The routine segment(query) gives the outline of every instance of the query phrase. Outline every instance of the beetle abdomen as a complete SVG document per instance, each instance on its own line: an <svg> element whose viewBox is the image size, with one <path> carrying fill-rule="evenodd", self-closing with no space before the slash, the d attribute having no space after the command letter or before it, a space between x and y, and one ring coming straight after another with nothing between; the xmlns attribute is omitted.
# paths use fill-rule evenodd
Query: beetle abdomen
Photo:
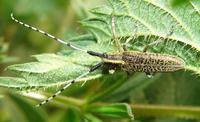
<svg viewBox="0 0 200 122"><path fill-rule="evenodd" d="M131 72L144 72L148 73L163 72L171 72L179 70L184 68L185 64L185 63L181 58L174 56L165 54L149 53L139 52L135 51L132 51L128 52L123 52L122 57L123 62L124 60L124 64L121 64L121 68L126 71Z"/></svg>

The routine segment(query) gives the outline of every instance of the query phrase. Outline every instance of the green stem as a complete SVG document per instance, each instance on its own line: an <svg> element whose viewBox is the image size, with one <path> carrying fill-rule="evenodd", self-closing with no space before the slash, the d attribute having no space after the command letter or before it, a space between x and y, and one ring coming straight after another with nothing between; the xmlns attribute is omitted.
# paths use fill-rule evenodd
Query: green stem
<svg viewBox="0 0 200 122"><path fill-rule="evenodd" d="M151 105L135 104L134 106L134 104L130 106L133 108L133 112L135 113L136 118L139 117L173 117L187 119L200 119L200 107L190 106L176 106L160 105Z"/></svg>
<svg viewBox="0 0 200 122"><path fill-rule="evenodd" d="M133 109L133 113L135 114L136 119L139 117L173 117L185 119L200 119L200 106L179 106L161 105L157 105L139 104L131 104L131 108ZM80 111L83 111L85 104L86 106L85 101L83 100L81 100L64 96L58 96L52 101L55 105L55 102L57 106L61 108L67 109L67 108L72 106ZM113 103L94 103L92 105L97 106L102 106L111 104ZM40 100L39 99L35 97L30 97L32 98L38 100ZM88 107L85 109L90 108L89 107ZM92 104L86 104L89 105L90 105ZM29 97L31 96L27 96Z"/></svg>

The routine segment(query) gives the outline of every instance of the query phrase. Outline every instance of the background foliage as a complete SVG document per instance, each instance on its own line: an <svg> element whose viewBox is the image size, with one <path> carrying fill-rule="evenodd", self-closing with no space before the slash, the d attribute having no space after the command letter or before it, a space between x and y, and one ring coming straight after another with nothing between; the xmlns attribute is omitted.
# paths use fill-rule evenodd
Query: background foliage
<svg viewBox="0 0 200 122"><path fill-rule="evenodd" d="M13 1L9 0L0 0L0 60L1 70L0 85L2 86L0 90L0 121L34 121L53 121L69 122L88 121L96 122L109 121L130 121L133 116L130 111L133 110L136 121L141 122L151 121L154 122L160 121L165 122L198 122L200 117L200 108L198 107L200 103L199 94L200 89L199 78L199 25L199 10L200 2L196 1L167 1L161 0L157 1L153 0L149 1L141 0L125 0L117 1L113 0L107 1L77 0L69 1L61 0L57 1L37 0L34 1L22 0ZM149 78L143 73L137 73L128 76L125 72L117 72L112 75L103 74L99 71L90 75L81 81L88 80L86 84L81 87L81 83L72 86L63 94L44 107L36 109L32 106L42 100L41 98L36 96L33 92L40 93L49 96L57 90L65 81L73 78L86 71L88 67L100 61L99 59L74 51L51 40L42 35L22 27L11 20L10 15L11 11L18 18L24 22L29 23L63 39L67 40L87 49L103 52L118 51L112 42L113 38L111 32L111 13L113 12L116 22L116 33L122 44L128 38L132 36L136 33L138 38L132 39L128 46L130 50L141 50L146 44L159 38L164 38L171 28L173 28L173 35L166 38L167 42L152 48L148 51L171 54L185 59L187 71L182 71L164 74L158 73L153 78ZM5 68L11 72L4 71ZM32 59L29 55L34 55Z"/></svg>

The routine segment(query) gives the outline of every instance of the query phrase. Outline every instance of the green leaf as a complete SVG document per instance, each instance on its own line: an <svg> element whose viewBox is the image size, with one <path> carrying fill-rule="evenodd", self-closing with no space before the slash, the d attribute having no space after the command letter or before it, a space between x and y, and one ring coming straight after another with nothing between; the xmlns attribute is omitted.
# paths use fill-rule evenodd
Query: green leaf
<svg viewBox="0 0 200 122"><path fill-rule="evenodd" d="M13 88L17 89L21 89L26 88L30 86L26 80L22 78L12 77L0 77L0 86L5 87Z"/></svg>
<svg viewBox="0 0 200 122"><path fill-rule="evenodd" d="M89 55L82 52L72 50L72 49L68 48L68 49L63 51L59 54L44 54L36 55L32 56L39 62L33 62L21 64L12 65L8 67L7 66L7 70L11 71L17 75L18 77L23 78L27 81L28 81L31 86L42 87L44 86L47 87L58 85L65 83L69 80L73 79L77 77L84 72L88 71L90 66L97 64L100 60L101 59L95 57L89 56ZM112 48L110 49L109 45L103 45L105 44L98 45L96 44L96 40L89 35L84 35L82 36L73 38L69 41L73 41L74 46L75 45L79 45L79 47L84 47L84 48L92 50L93 49L100 52L112 50ZM102 75L98 74L91 74L93 75L89 75L86 79L82 79L82 81L84 80L88 80L100 77Z"/></svg>
<svg viewBox="0 0 200 122"><path fill-rule="evenodd" d="M102 104L90 106L90 108L88 108L88 112L90 112L96 115L107 117L120 118L127 118L134 119L134 118L131 107L127 104L123 103L116 103L114 104L106 105Z"/></svg>
<svg viewBox="0 0 200 122"><path fill-rule="evenodd" d="M51 86L60 85L68 81L69 80L73 79L84 72L90 69L86 65L88 60L89 61L91 62L91 65L98 61L93 58L94 57L90 57L84 60L84 54L79 56L71 54L71 56L66 56L51 54L40 54L42 55L37 55L33 56L38 60L38 62L34 62L9 66L7 69L11 71L24 79L28 82L30 86ZM87 78L87 80L99 77L99 75L89 75L91 76Z"/></svg>
<svg viewBox="0 0 200 122"><path fill-rule="evenodd" d="M136 36L130 43L129 50L140 50L149 43L154 41L159 38L164 38L168 34L170 30L174 32L172 35L166 38L166 42L152 48L150 51L168 54L177 56L182 58L186 63L185 69L191 70L196 73L200 73L199 66L200 66L199 43L199 30L197 25L200 23L199 15L197 11L198 6L200 2L193 3L193 2L183 4L175 8L171 7L166 1L162 0L155 2L154 0L150 1L140 0L121 0L117 1L113 0L109 0L109 5L104 6L96 8L91 11L95 16L91 19L86 20L82 22L84 26L94 34L98 41L98 43L90 36L86 36L83 38L76 38L75 41L72 39L75 45L78 45L83 48L101 52L106 52L117 51L111 43L110 43L113 38L111 28L111 13L114 17L115 21L116 35L122 43L129 37ZM37 55L33 56L38 60L38 62L34 62L9 66L7 69L12 71L19 77L24 79L29 82L30 85L38 87L41 86L49 87L51 86L60 85L78 76L89 69L89 67L100 61L99 59L77 51L67 50L69 51L65 51L65 55L45 54ZM89 75L87 80L99 77L100 75L98 72L97 74ZM184 15L186 16L182 16L183 12L183 8L185 10ZM195 19L187 19L191 17Z"/></svg>
<svg viewBox="0 0 200 122"><path fill-rule="evenodd" d="M39 62L32 62L28 63L11 65L12 66L7 67L7 70L11 71L15 74L20 78L22 78L28 81L29 86L36 87L49 87L61 85L72 79L76 78L84 72L88 71L91 66L96 64L101 61L100 60L99 58L93 57L81 52L72 50L73 49L67 49L69 50L65 50L58 54L44 54L36 55L32 56ZM87 49L94 49L97 51L102 52L108 50L108 51L113 49L109 49L109 45L97 45L94 39L89 35L84 35L86 36L75 37L77 38L72 38L73 44L78 45L81 47L85 47ZM101 76L102 75L98 73L94 73L90 75L89 76L85 78L79 80L81 81L95 79ZM10 85L4 83L4 86L8 86Z"/></svg>
<svg viewBox="0 0 200 122"><path fill-rule="evenodd" d="M200 44L199 46L200 38L200 32L199 28L200 24L200 16L199 12L200 6L200 1L194 1L186 2L176 7L172 7L168 1L164 0L109 0L110 5L102 6L96 8L91 11L95 16L84 21L83 24L90 32L94 34L99 42L107 42L112 39L111 18L111 14L114 16L116 32L116 36L123 44L127 38L131 37L132 39L129 43L130 50L142 50L144 46L158 39L165 40L165 44L164 42L156 46L152 47L149 51L168 54L177 56L183 59L186 63L185 69L194 71L196 73L200 74L199 65L200 67ZM168 38L167 35L172 31L173 33Z"/></svg>
<svg viewBox="0 0 200 122"><path fill-rule="evenodd" d="M87 120L87 121L92 122L104 122L95 116L91 114L86 114L85 117Z"/></svg>

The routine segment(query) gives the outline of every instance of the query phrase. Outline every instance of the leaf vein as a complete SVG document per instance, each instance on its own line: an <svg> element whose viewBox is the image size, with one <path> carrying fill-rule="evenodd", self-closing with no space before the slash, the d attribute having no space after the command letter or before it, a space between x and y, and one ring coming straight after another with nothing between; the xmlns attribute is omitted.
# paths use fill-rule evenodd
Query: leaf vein
<svg viewBox="0 0 200 122"><path fill-rule="evenodd" d="M165 8L161 7L158 5L157 5L154 3L148 0L143 0L146 2L154 6L159 8L164 11L166 11L166 13L167 13L172 17L173 17L175 21L176 19L176 21L185 31L188 35L191 40L193 40L193 36L194 37L187 27L184 23L184 22L179 19L176 15L172 13L168 10Z"/></svg>
<svg viewBox="0 0 200 122"><path fill-rule="evenodd" d="M124 2L120 0L120 2L122 2L126 9L128 13L124 14L126 13L122 14L117 14L115 13L116 16L123 16L132 18L132 19L137 21L143 25L149 30L153 33L155 33L155 30L150 26L152 25L150 25L138 17L132 14L130 14L130 10L127 6L125 2L124 4Z"/></svg>
<svg viewBox="0 0 200 122"><path fill-rule="evenodd" d="M200 11L196 5L191 1L189 1L192 6L196 11L200 16Z"/></svg>

